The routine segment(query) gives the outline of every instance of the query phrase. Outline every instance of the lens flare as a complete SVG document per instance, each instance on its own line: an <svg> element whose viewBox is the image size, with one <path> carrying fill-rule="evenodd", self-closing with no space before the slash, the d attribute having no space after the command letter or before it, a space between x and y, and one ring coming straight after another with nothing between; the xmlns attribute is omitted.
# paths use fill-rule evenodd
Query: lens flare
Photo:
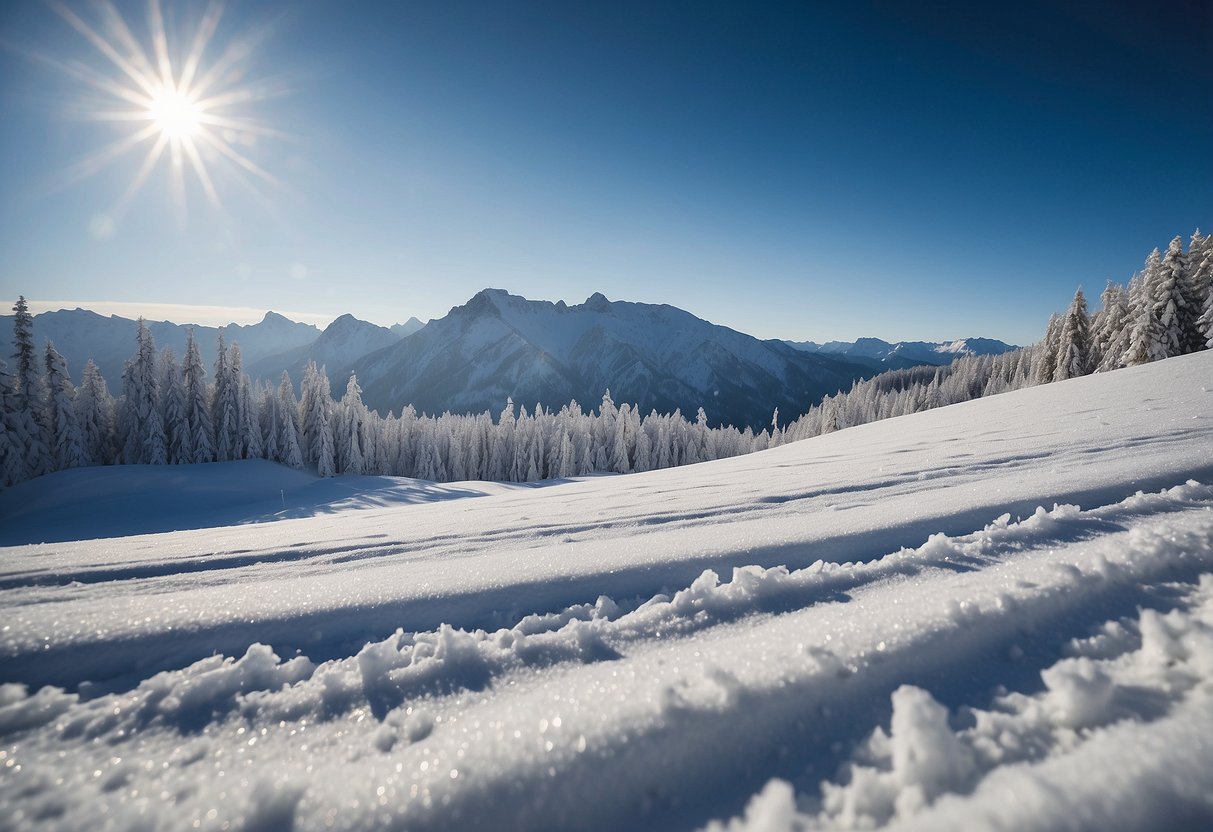
<svg viewBox="0 0 1213 832"><path fill-rule="evenodd" d="M139 148L145 148L142 161L111 215L120 214L167 156L170 194L184 214L187 167L211 204L222 207L212 171L221 170L265 200L255 180L275 185L279 182L247 155L261 137L286 138L284 134L265 125L250 113L257 103L287 93L287 87L279 78L247 83L249 60L265 30L217 44L214 39L223 11L222 3L212 1L190 33L183 34L167 29L159 0L149 1L146 23L150 49L135 34L110 0L95 4L100 22L92 25L60 0L47 0L52 9L107 60L100 67L39 54L34 57L67 73L105 103L83 108L85 119L121 124L122 136L90 153L62 172L58 186L67 186L97 172ZM212 61L208 53L218 53Z"/></svg>

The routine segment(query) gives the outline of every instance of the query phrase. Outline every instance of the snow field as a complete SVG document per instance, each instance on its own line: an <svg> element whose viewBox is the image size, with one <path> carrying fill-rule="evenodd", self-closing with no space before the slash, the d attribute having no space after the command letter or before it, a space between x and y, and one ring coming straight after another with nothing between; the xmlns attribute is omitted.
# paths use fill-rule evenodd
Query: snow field
<svg viewBox="0 0 1213 832"><path fill-rule="evenodd" d="M801 828L921 824L921 828L1197 828L1209 822L1210 618L1213 613L1213 363L1207 354L1038 388L849 430L747 457L672 470L447 501L252 525L0 549L0 800L2 827L74 829L540 829Z"/></svg>
<svg viewBox="0 0 1213 832"><path fill-rule="evenodd" d="M784 743L798 735L811 741L817 725L912 673L912 665L953 665L1114 591L1213 571L1213 487L1193 483L1087 512L1066 505L1013 524L1005 518L958 540L942 536L869 564L816 564L805 570L743 568L724 584L711 571L672 597L659 595L629 611L607 598L550 615L527 616L510 629L466 632L445 626L429 633L398 633L345 659L316 664L301 656L285 660L255 644L239 659L212 657L181 671L157 674L129 692L90 699L47 688L32 695L12 684L3 689L0 728L6 738L23 732L26 742L5 749L5 765L21 767L0 795L23 795L31 819L57 817L67 826L89 827L99 803L124 825L134 815L163 826L176 816L216 829L225 821L249 824L293 795L302 818L336 817L343 828L439 828L451 822L551 829L577 821L583 811L605 819L618 811L613 788L589 789L591 782L649 791L649 805L628 807L650 821L684 822L706 782L735 777L714 753L737 743L736 759L768 757L771 742L788 761L805 757ZM1137 637L1148 674L1131 661L1128 680L1181 701L1190 690L1213 679L1213 646L1205 620L1177 610L1165 616L1146 610L1136 628L1117 623L1072 648L1080 654L1044 670L1045 695L1008 694L961 740L950 732L944 709L921 689L902 685L894 692L892 739L878 730L865 749L875 766L856 768L849 786L826 786L824 826L865 826L912 814L942 794L971 787L980 769L1047 755L1052 745L1076 745L1070 734L1133 714L1105 666L1081 652L1105 653ZM1213 616L1213 572L1200 579L1194 615ZM853 595L844 627L835 604L811 601L843 586ZM217 791L247 808L208 817ZM1052 549L1051 544L1113 526L1129 529ZM680 744L664 741L693 727L694 740ZM52 759L61 785L37 764ZM72 748L73 761L65 764L54 749ZM389 791L418 799L383 802ZM64 792L89 794L85 801L66 801ZM132 790L149 796L127 803ZM161 763L132 767L128 759ZM272 770L292 776L266 780Z"/></svg>

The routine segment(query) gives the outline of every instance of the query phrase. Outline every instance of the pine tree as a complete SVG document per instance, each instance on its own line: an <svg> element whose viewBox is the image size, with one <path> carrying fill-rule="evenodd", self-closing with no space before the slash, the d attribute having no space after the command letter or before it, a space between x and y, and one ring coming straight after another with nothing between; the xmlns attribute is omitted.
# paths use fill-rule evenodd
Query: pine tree
<svg viewBox="0 0 1213 832"><path fill-rule="evenodd" d="M351 373L345 393L340 404L341 417L339 421L338 446L342 473L360 475L364 473L365 458L363 451L362 435L365 410L360 397L361 389L357 382L356 375Z"/></svg>
<svg viewBox="0 0 1213 832"><path fill-rule="evenodd" d="M315 426L316 457L317 461L317 472L320 477L328 477L335 476L336 472L334 450L334 438L329 416L329 407L323 403L317 408L317 420ZM327 377L321 376L323 384L325 397L328 398L328 382Z"/></svg>
<svg viewBox="0 0 1213 832"><path fill-rule="evenodd" d="M85 453L88 465L107 465L115 462L116 450L114 436L114 402L104 379L91 358L85 367L81 384L76 393L75 405Z"/></svg>
<svg viewBox="0 0 1213 832"><path fill-rule="evenodd" d="M195 338L194 330L191 326L187 332L187 346L183 374L186 399L186 417L190 433L191 461L195 463L205 463L214 461L214 431L206 379L206 372Z"/></svg>
<svg viewBox="0 0 1213 832"><path fill-rule="evenodd" d="M19 404L19 397L16 390L16 379L8 372L6 363L0 359L0 487L8 487L24 480L28 477L26 466L24 449L18 429L17 417Z"/></svg>
<svg viewBox="0 0 1213 832"><path fill-rule="evenodd" d="M126 364L123 377L123 399L120 411L120 432L123 440L122 461L128 464L165 464L167 460L164 430L160 401L159 384L156 371L156 352L154 340L144 321L140 316L136 336L137 352Z"/></svg>
<svg viewBox="0 0 1213 832"><path fill-rule="evenodd" d="M248 375L240 371L240 356L238 344L233 343L232 348L234 354L232 364L238 378L239 406L239 416L240 458L247 459L261 458L263 454L263 441L260 425L261 421L256 399L252 394L252 385Z"/></svg>
<svg viewBox="0 0 1213 832"><path fill-rule="evenodd" d="M1196 322L1196 333L1191 345L1192 351L1207 348L1213 348L1213 236L1202 236L1198 229L1192 237L1188 257L1189 270L1187 279L1192 295L1201 309L1201 313Z"/></svg>
<svg viewBox="0 0 1213 832"><path fill-rule="evenodd" d="M1061 332L1063 321L1061 317L1055 314L1050 319L1044 335L1040 342L1033 347L1033 383L1038 385L1050 383L1054 380L1054 376L1060 344Z"/></svg>
<svg viewBox="0 0 1213 832"><path fill-rule="evenodd" d="M224 346L223 328L219 329L212 403L212 411L215 430L215 456L218 461L229 461L241 458L244 444L241 437L240 388L239 372L232 366L232 360L240 353Z"/></svg>
<svg viewBox="0 0 1213 832"><path fill-rule="evenodd" d="M35 355L33 333L33 318L30 314L24 296L20 296L13 307L15 378L15 408L12 420L19 443L24 450L24 466L27 477L37 477L53 469L53 457L49 442L49 427L43 405L45 398L42 374Z"/></svg>
<svg viewBox="0 0 1213 832"><path fill-rule="evenodd" d="M194 449L188 415L188 401L181 369L177 363L175 354L170 347L165 347L160 354L160 378L161 400L166 442L167 458L168 464L188 464L194 461Z"/></svg>
<svg viewBox="0 0 1213 832"><path fill-rule="evenodd" d="M1131 285L1130 308L1133 321L1128 352L1123 362L1127 366L1136 366L1168 357L1166 337L1156 301L1163 293L1158 289L1162 279L1160 253L1156 247L1147 259L1145 270Z"/></svg>
<svg viewBox="0 0 1213 832"><path fill-rule="evenodd" d="M1131 329L1128 304L1124 290L1118 285L1110 281L1101 297L1103 311L1096 337L1097 350L1100 370L1111 370L1122 366L1122 360L1128 350Z"/></svg>
<svg viewBox="0 0 1213 832"><path fill-rule="evenodd" d="M304 465L299 439L298 413L299 407L294 394L294 389L288 374L284 369L278 391L279 400L280 432L278 444L282 462L292 468L302 469Z"/></svg>
<svg viewBox="0 0 1213 832"><path fill-rule="evenodd" d="M1054 380L1062 380L1083 376L1093 371L1092 352L1093 344L1085 297L1080 287L1076 292L1072 303L1063 320L1060 335L1056 367L1054 371Z"/></svg>
<svg viewBox="0 0 1213 832"><path fill-rule="evenodd" d="M55 470L61 470L88 465L74 402L75 389L71 382L66 363L51 342L47 340L45 356L47 395L47 411L52 440L51 444Z"/></svg>
<svg viewBox="0 0 1213 832"><path fill-rule="evenodd" d="M1160 266L1153 293L1154 310L1161 328L1161 342L1158 356L1163 358L1184 354L1195 340L1198 332L1197 320L1200 315L1197 299L1190 288L1187 275L1188 267L1181 236L1176 236L1171 242Z"/></svg>

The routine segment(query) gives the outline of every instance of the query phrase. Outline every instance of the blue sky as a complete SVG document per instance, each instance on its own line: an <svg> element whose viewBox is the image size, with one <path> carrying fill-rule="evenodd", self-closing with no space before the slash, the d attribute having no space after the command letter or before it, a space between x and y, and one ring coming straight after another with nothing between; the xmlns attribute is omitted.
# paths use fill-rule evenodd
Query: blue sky
<svg viewBox="0 0 1213 832"><path fill-rule="evenodd" d="M184 213L170 197L165 159L119 217L112 210L140 167L140 149L81 181L59 188L62 172L83 155L132 131L130 124L94 123L77 116L97 99L82 84L29 55L80 61L120 78L97 51L44 3L6 4L0 17L0 296L107 304L107 312L135 303L284 310L319 321L346 312L380 323L439 316L488 285L530 297L578 302L597 290L614 299L669 303L760 337L938 339L977 335L1029 343L1080 283L1096 295L1108 278L1125 281L1153 247L1213 223L1213 12L1207 3L1026 2L1017 4L791 3L308 3L231 3L204 58L266 30L232 87L268 81L287 93L243 106L240 113L289 136L260 136L239 150L276 180L248 187L218 158L209 161L220 206L210 205L197 181L188 178ZM204 6L164 1L169 32L190 37ZM137 36L146 33L145 3L117 4ZM211 321L225 311L182 310L174 317ZM95 5L69 5L88 21L97 20Z"/></svg>

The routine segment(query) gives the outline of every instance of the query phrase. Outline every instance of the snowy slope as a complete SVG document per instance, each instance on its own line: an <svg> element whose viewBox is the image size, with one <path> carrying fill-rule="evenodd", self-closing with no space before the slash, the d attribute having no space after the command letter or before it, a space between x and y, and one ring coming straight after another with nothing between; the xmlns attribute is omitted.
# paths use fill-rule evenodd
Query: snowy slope
<svg viewBox="0 0 1213 832"><path fill-rule="evenodd" d="M148 828L689 829L707 825L773 830L899 824L916 828L1201 828L1213 821L1213 721L1213 352L1026 390L847 430L749 456L683 468L454 501L218 529L0 550L0 666L11 685L0 689L0 798L14 828Z"/></svg>
<svg viewBox="0 0 1213 832"><path fill-rule="evenodd" d="M246 460L198 465L170 466L110 466L63 470L0 491L0 546L28 543L86 540L313 516L359 508L377 508L495 494L543 484L433 482L390 476L348 476L324 478L263 460Z"/></svg>
<svg viewBox="0 0 1213 832"><path fill-rule="evenodd" d="M120 392L122 367L135 351L136 321L118 316L106 317L85 309L44 312L33 317L35 346L41 351L45 339L51 339L67 361L73 380L79 384L86 362L92 358L104 376L111 392L116 395ZM320 333L314 326L292 321L277 313L267 312L262 321L249 325L230 324L225 329L226 343L239 342L244 363L248 364L270 355L301 347L315 340ZM158 349L172 347L180 361L184 355L189 326L165 321L147 321ZM195 336L208 371L214 362L217 334L216 327L194 326ZM0 317L0 331L12 333L12 315Z"/></svg>
<svg viewBox="0 0 1213 832"><path fill-rule="evenodd" d="M812 403L873 373L872 367L794 350L777 341L764 342L734 330L712 324L673 306L610 301L597 293L578 306L530 300L488 288L417 333L355 364L367 404L383 412L409 404L429 413L500 411L509 397L531 409L537 402L556 409L574 399L587 408L596 408L607 387L617 402L638 403L642 413L682 411L691 418L702 405L712 423L765 428L776 405L785 413L801 413Z"/></svg>

